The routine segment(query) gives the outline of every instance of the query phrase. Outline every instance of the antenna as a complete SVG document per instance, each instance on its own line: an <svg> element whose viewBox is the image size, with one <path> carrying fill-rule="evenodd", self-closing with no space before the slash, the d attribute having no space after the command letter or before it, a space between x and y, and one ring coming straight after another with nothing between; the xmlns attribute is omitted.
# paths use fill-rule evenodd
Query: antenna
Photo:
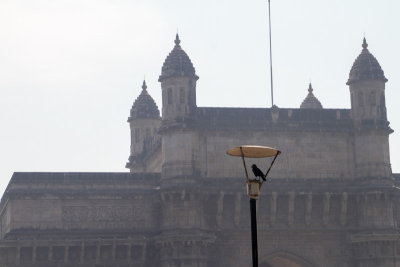
<svg viewBox="0 0 400 267"><path fill-rule="evenodd" d="M271 92L271 107L274 106L273 89L273 75L272 58L272 45L271 28L271 21L270 4L270 0L268 0L268 6L269 24L269 36L270 60L270 74Z"/></svg>

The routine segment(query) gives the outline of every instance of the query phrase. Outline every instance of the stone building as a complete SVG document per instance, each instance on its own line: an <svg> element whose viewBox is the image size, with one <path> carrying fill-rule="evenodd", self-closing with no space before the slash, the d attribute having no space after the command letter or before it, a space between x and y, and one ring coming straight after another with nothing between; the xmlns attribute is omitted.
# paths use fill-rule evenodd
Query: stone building
<svg viewBox="0 0 400 267"><path fill-rule="evenodd" d="M196 102L196 82L199 78L188 56L181 47L178 35L174 47L164 62L159 80L162 92L162 115L143 82L142 92L134 102L128 120L131 132L131 153L126 167L131 171L126 173L14 173L1 202L0 266L52 267L57 266L105 267L152 266L194 266L198 267L251 266L251 252L249 202L245 190L244 175L240 160L226 155L226 149L245 144L264 145L279 148L282 152L270 174L271 180L263 186L258 203L258 230L260 266L267 267L391 267L400 266L400 244L398 223L400 219L399 174L393 174L390 166L388 137L392 131L387 120L385 102L385 85L387 80L378 62L370 52L364 39L361 52L352 66L347 83L350 89L351 109L325 109L314 95L311 83L307 95L299 108L227 108L197 107ZM258 159L250 161L265 169L269 161Z"/></svg>

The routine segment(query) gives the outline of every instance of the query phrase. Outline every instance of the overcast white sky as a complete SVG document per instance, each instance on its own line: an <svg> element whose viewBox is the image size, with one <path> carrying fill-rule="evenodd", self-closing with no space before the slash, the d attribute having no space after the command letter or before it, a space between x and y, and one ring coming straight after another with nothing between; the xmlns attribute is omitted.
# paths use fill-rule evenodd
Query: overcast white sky
<svg viewBox="0 0 400 267"><path fill-rule="evenodd" d="M200 77L197 88L198 106L215 106L260 107L270 106L267 21L267 0L168 0L33 0L0 0L0 193L4 191L13 171L127 171L124 167L129 155L129 128L126 120L133 102L140 92L144 75L151 94L161 109L161 89L157 81L164 59L173 47L173 41L178 28L183 49L188 53ZM313 82L314 92L325 108L350 108L350 96L346 83L351 66L361 50L362 39L365 33L370 51L376 56L389 80L386 87L388 117L395 132L390 138L392 167L394 172L400 172L400 134L395 130L400 130L400 72L399 1L391 0L374 1L370 0L331 1L311 0L271 0L272 12L275 102L280 107L298 107L306 95L309 81Z"/></svg>

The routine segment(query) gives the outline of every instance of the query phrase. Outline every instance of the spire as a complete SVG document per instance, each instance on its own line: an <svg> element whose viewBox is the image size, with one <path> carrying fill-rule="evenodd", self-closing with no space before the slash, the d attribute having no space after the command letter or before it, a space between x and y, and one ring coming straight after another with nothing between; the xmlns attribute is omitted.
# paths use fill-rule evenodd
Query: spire
<svg viewBox="0 0 400 267"><path fill-rule="evenodd" d="M363 41L362 48L365 49L367 49L368 45L366 41L366 39L364 36Z"/></svg>
<svg viewBox="0 0 400 267"><path fill-rule="evenodd" d="M147 86L145 80L143 80L142 88L144 92L145 90L146 92Z"/></svg>
<svg viewBox="0 0 400 267"><path fill-rule="evenodd" d="M175 46L178 47L180 46L180 42L182 41L180 41L178 33L176 34L176 38L174 42L175 42Z"/></svg>
<svg viewBox="0 0 400 267"><path fill-rule="evenodd" d="M308 90L309 94L312 94L313 90L311 82L310 81Z"/></svg>

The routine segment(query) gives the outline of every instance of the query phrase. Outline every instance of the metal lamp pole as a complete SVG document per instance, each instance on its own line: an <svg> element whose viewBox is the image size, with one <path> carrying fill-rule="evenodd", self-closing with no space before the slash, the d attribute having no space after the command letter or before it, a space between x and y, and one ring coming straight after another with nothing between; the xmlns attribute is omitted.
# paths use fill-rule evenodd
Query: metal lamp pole
<svg viewBox="0 0 400 267"><path fill-rule="evenodd" d="M240 146L227 151L227 154L233 156L240 156L242 159L244 169L246 175L247 193L250 199L250 206L251 228L252 250L252 259L253 267L258 267L258 253L257 230L257 222L256 205L256 201L258 198L261 186L263 181L259 179L249 179L248 173L245 161L245 157L251 158L255 158L274 157L268 170L266 173L264 179L268 174L277 157L281 152L278 150L273 148L260 146Z"/></svg>
<svg viewBox="0 0 400 267"><path fill-rule="evenodd" d="M253 267L258 267L258 251L257 232L257 228L256 209L256 199L252 198L250 198L250 204L251 224L251 228L252 248L252 257Z"/></svg>
<svg viewBox="0 0 400 267"><path fill-rule="evenodd" d="M246 167L244 151L243 152L243 147L240 147L240 151L243 164L246 175L247 191L247 193L250 199L250 206L251 228L252 250L252 259L253 267L258 267L258 251L257 230L257 223L256 204L256 200L257 200L262 182L261 182L257 180L250 180L248 177L247 167Z"/></svg>

